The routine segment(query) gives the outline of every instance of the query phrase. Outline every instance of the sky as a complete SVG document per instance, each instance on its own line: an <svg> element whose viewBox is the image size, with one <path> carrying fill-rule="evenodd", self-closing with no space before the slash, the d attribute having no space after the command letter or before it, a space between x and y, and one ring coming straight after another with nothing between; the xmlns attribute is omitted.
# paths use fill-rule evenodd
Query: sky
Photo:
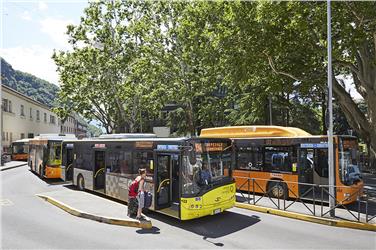
<svg viewBox="0 0 376 250"><path fill-rule="evenodd" d="M70 48L68 42L68 37L65 33L67 24L78 24L85 8L89 5L87 0L47 0L43 1L35 0L0 0L1 12L1 38L0 54L6 61L12 65L14 69L23 71L34 75L57 85L59 85L58 76L54 62L51 58L54 49L59 50L67 50ZM362 98L351 84L352 79L345 79L346 88L356 100Z"/></svg>
<svg viewBox="0 0 376 250"><path fill-rule="evenodd" d="M65 33L67 24L78 24L82 15L84 8L88 6L88 1L84 0L59 0L40 1L34 0L2 0L1 3L1 32L2 38L0 50L0 54L6 61L12 65L14 69L30 73L38 77L58 85L58 75L56 71L56 66L51 58L54 49L59 50L69 50L68 37Z"/></svg>

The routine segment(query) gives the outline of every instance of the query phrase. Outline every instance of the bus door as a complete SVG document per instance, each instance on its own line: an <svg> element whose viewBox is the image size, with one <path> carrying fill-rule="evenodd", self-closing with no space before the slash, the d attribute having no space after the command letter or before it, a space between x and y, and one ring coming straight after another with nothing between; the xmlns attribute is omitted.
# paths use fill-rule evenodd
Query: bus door
<svg viewBox="0 0 376 250"><path fill-rule="evenodd" d="M299 163L300 161L299 174L299 183L310 183L315 185L315 199L320 199L322 194L322 188L318 185L328 185L328 149L326 143L313 143L308 144L301 144L300 152L300 156ZM309 188L308 185L301 184L299 187L299 192L301 197L305 193L307 194L302 198L312 198L313 192L306 193ZM327 194L324 190L323 195L323 199L325 200L329 199Z"/></svg>
<svg viewBox="0 0 376 250"><path fill-rule="evenodd" d="M304 198L313 198L313 195L314 189L312 185L309 185L314 183L313 181L314 161L313 157L314 153L314 150L309 148L301 148L298 150L299 160L298 174L299 190L299 197Z"/></svg>
<svg viewBox="0 0 376 250"><path fill-rule="evenodd" d="M176 210L176 216L178 216L179 206L179 201L180 197L179 192L180 181L179 176L179 154L177 153L172 154L162 153L157 153L156 160L155 176L157 176L155 186L155 203L157 209L161 209L171 207L172 210Z"/></svg>
<svg viewBox="0 0 376 250"><path fill-rule="evenodd" d="M94 182L93 189L97 191L104 192L105 180L105 151L103 150L94 150L94 169L93 173L94 173L93 179L94 177L93 184Z"/></svg>
<svg viewBox="0 0 376 250"><path fill-rule="evenodd" d="M62 159L62 177L64 181L71 181L73 178L73 156L74 158L73 149L73 144L62 144L62 152L63 150Z"/></svg>

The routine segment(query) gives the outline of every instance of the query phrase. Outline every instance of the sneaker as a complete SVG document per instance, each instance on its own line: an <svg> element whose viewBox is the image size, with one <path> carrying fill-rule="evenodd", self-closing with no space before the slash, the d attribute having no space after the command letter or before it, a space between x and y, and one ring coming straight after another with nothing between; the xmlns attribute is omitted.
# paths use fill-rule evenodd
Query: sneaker
<svg viewBox="0 0 376 250"><path fill-rule="evenodd" d="M147 219L145 217L141 215L140 217L136 217L136 219L141 221L145 221Z"/></svg>

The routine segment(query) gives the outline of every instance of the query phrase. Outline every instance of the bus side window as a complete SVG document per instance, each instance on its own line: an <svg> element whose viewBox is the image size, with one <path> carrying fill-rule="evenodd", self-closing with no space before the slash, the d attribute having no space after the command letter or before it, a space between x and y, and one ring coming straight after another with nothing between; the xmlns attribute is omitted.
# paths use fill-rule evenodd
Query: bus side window
<svg viewBox="0 0 376 250"><path fill-rule="evenodd" d="M255 147L249 147L247 148L241 148L237 156L238 160L237 169L243 170L247 170L258 171L262 170L262 164L263 160L261 148Z"/></svg>
<svg viewBox="0 0 376 250"><path fill-rule="evenodd" d="M292 170L292 156L291 147L287 147L285 146L283 147L265 147L265 166L266 170L271 171L276 171L291 172Z"/></svg>

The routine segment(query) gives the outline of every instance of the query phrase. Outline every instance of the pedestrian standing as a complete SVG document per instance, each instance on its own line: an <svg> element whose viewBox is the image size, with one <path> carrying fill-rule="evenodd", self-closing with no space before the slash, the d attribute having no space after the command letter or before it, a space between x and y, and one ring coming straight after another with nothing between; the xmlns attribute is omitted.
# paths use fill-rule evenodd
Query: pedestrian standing
<svg viewBox="0 0 376 250"><path fill-rule="evenodd" d="M145 183L146 173L146 169L139 169L139 176L136 177L135 181L139 183L138 188L138 192L137 196L138 206L137 217L135 218L139 220L143 220L145 219L142 215L142 210L144 206L145 198Z"/></svg>

